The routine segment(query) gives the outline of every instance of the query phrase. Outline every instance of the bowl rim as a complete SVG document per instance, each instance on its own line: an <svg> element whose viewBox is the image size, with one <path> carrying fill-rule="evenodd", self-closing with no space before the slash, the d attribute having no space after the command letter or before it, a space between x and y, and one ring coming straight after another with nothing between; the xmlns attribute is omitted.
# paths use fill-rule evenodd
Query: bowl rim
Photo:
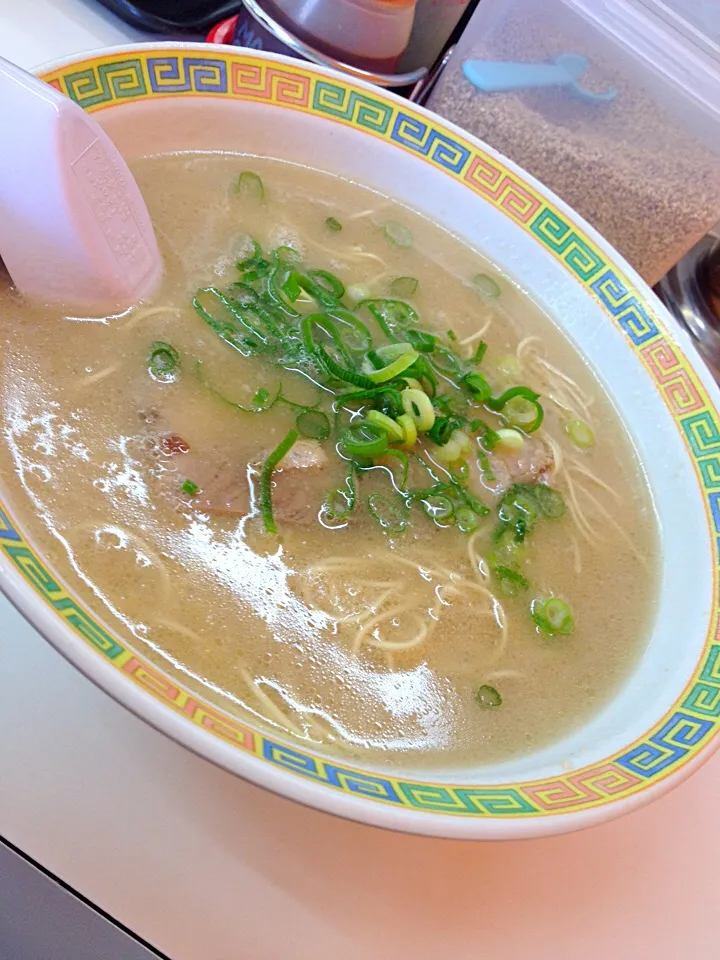
<svg viewBox="0 0 720 960"><path fill-rule="evenodd" d="M172 738L230 771L282 795L338 815L383 827L437 836L494 839L529 837L566 832L606 820L642 805L685 778L720 746L720 646L710 660L718 609L709 613L709 635L693 677L705 666L704 683L716 698L684 706L684 725L663 731L672 714L663 714L633 747L645 745L645 771L598 763L551 781L502 785L427 783L373 773L325 759L239 722L189 692L119 642L67 592L25 540L0 501L0 587L29 621L72 663L119 702ZM431 112L363 82L292 58L222 45L179 42L153 42L118 46L66 56L36 69L37 74L90 109L181 93L197 96L232 96L239 92L219 89L220 64L241 66L247 77L267 83L264 102L309 111L309 89L333 87L346 99L354 94L397 122L401 113L423 127L422 137L405 132L390 145L411 151L461 180L529 232L531 227L547 254L560 260L641 352L661 343L676 362L672 366L698 401L688 425L674 414L683 431L690 462L720 451L716 385L692 347L649 288L616 251L558 197L488 145ZM717 599L716 502L703 486L714 557L713 576ZM659 373L645 364L670 408L666 352ZM535 801L545 793L544 807L529 803L524 786L535 787ZM340 117L320 114L360 130L354 115ZM546 235L538 229L538 219L549 210ZM675 762L663 763L662 750L675 749ZM125 62L129 56L141 66L134 76ZM258 99L258 83L240 99ZM445 147L431 155L432 135Z"/></svg>

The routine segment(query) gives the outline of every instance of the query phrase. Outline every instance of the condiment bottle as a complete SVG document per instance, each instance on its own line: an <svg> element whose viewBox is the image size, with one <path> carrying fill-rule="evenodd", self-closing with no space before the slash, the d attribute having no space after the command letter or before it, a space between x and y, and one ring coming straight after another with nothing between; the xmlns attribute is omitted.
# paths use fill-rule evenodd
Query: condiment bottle
<svg viewBox="0 0 720 960"><path fill-rule="evenodd" d="M263 8L289 31L299 38L327 55L365 70L381 73L394 72L409 42L415 14L416 0L317 0L313 4L303 0L263 0Z"/></svg>

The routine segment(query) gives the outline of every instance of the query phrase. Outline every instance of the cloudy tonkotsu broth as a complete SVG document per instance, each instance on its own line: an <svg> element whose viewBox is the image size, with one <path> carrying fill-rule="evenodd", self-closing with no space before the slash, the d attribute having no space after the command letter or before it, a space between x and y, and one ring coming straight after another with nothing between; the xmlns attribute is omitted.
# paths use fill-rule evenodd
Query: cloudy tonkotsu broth
<svg viewBox="0 0 720 960"><path fill-rule="evenodd" d="M57 310L25 308L7 291L0 301L2 340L3 487L23 526L76 592L144 655L177 679L235 714L348 760L419 767L487 763L538 748L570 732L604 705L631 670L647 639L656 580L657 531L648 490L618 415L579 356L541 313L474 251L401 206L356 185L289 164L230 155L180 155L139 160L133 168L156 225L166 265L164 284L153 303L102 323L61 319Z"/></svg>

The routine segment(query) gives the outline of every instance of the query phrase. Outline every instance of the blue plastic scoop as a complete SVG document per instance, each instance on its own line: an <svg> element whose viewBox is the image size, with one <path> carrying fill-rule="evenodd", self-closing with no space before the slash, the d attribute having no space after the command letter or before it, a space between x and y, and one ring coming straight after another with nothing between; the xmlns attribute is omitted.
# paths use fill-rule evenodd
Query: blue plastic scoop
<svg viewBox="0 0 720 960"><path fill-rule="evenodd" d="M590 63L586 57L578 54L566 53L558 56L553 63L540 64L475 60L464 61L463 69L464 75L474 86L486 93L500 92L523 89L549 87L566 87L572 94L591 102L609 102L617 96L618 91L614 89L603 93L597 93L584 89L578 81Z"/></svg>

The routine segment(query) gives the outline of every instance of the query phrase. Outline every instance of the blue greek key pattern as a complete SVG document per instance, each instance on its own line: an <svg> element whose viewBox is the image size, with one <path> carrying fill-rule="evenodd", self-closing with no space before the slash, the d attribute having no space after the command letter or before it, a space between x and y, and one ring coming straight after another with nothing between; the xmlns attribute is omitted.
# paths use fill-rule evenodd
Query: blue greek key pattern
<svg viewBox="0 0 720 960"><path fill-rule="evenodd" d="M354 770L345 769L292 749L284 745L265 738L263 742L263 754L266 759L278 766L317 782L323 783L348 793L372 799L398 804L403 802L391 781L382 777L370 775Z"/></svg>
<svg viewBox="0 0 720 960"><path fill-rule="evenodd" d="M637 347L658 335L657 326L644 307L634 294L613 270L609 269L590 285L603 304L616 319L628 336Z"/></svg>
<svg viewBox="0 0 720 960"><path fill-rule="evenodd" d="M720 534L720 493L716 492L708 493L708 501L716 534Z"/></svg>
<svg viewBox="0 0 720 960"><path fill-rule="evenodd" d="M457 174L461 173L470 157L470 151L455 140L444 134L428 123L415 116L411 116L400 112L396 118L390 138L406 147L427 157L435 163Z"/></svg>
<svg viewBox="0 0 720 960"><path fill-rule="evenodd" d="M199 93L226 93L228 86L226 64L224 60L196 57L186 57L169 56L148 58L147 64L151 89L156 93L174 93L192 91Z"/></svg>
<svg viewBox="0 0 720 960"><path fill-rule="evenodd" d="M6 513L0 509L0 541L11 542L19 542L21 539L20 535L14 527Z"/></svg>
<svg viewBox="0 0 720 960"><path fill-rule="evenodd" d="M682 758L706 736L715 727L711 721L702 720L677 711L658 732L626 753L618 757L616 762L637 775L647 778L654 777Z"/></svg>

